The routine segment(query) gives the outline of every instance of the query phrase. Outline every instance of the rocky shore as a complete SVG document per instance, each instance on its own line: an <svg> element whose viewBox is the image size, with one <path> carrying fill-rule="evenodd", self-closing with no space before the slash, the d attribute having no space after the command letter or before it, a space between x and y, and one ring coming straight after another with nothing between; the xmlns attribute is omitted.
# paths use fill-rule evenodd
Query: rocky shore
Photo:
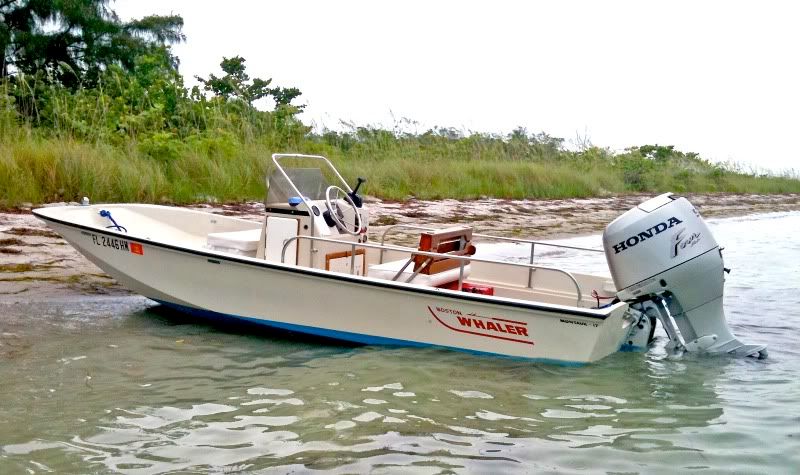
<svg viewBox="0 0 800 475"><path fill-rule="evenodd" d="M611 219L653 195L628 195L619 197L561 200L514 200L484 199L472 201L441 200L429 201L386 202L367 198L371 213L371 238L376 241L387 227L396 224L428 224L441 227L456 223L473 225L477 232L495 235L543 239L599 233ZM10 303L42 298L106 294L124 294L128 292L87 260L44 224L33 216L29 208L0 210L0 303ZM800 210L800 194L778 195L698 194L687 196L705 218ZM196 205L191 207L227 215L260 221L263 211L263 203L251 202L239 204L211 205ZM409 237L399 233L393 242L408 242Z"/></svg>

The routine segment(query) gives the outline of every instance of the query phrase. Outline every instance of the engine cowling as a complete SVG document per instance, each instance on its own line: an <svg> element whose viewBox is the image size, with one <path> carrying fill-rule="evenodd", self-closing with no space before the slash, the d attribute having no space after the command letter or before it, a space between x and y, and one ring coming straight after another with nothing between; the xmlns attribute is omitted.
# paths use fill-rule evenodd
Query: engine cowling
<svg viewBox="0 0 800 475"><path fill-rule="evenodd" d="M628 302L635 308L659 318L676 351L707 351L766 356L766 347L755 345L744 345L732 335L726 321L723 308L724 266L721 250L704 220L687 199L666 193L646 201L617 218L608 225L603 235L603 242L608 265L620 299Z"/></svg>

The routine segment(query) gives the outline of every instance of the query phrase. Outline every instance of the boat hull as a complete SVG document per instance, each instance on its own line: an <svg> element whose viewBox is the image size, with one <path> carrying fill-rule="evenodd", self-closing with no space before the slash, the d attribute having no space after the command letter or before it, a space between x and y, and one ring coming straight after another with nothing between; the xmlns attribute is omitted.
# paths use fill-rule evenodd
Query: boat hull
<svg viewBox="0 0 800 475"><path fill-rule="evenodd" d="M97 228L62 221L36 213L86 257L126 287L149 298L191 313L233 317L278 328L361 343L418 346L432 346L564 364L581 364L596 361L619 350L628 333L627 304L617 304L602 311L492 297L290 266L196 248L186 248Z"/></svg>

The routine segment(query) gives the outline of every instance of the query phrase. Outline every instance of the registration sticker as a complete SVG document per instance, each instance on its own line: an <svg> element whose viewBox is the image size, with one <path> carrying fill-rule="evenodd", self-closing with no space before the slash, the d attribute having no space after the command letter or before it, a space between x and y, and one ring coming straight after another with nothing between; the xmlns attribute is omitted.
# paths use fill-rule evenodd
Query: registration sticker
<svg viewBox="0 0 800 475"><path fill-rule="evenodd" d="M110 237L88 233L91 237L94 244L98 246L112 248L119 251L128 252L138 255L143 255L144 253L142 244L128 241L126 240L113 237Z"/></svg>

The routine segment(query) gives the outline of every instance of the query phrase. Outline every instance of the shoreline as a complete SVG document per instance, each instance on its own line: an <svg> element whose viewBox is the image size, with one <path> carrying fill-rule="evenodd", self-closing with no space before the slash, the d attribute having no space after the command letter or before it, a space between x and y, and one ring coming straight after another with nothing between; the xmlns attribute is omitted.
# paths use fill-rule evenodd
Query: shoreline
<svg viewBox="0 0 800 475"><path fill-rule="evenodd" d="M616 197L556 200L531 200L481 199L472 201L446 200L411 200L403 202L385 201L370 197L364 198L370 210L370 236L374 243L386 228L395 224L431 225L441 227L451 224L470 224L479 232L501 236L541 239L555 239L599 233L613 219L655 194L638 194ZM133 295L81 255L42 222L33 216L29 208L0 209L0 304L25 302L41 298L111 295ZM684 194L705 218L732 217L773 212L800 211L800 194L766 195L724 193L720 194ZM188 207L226 215L255 220L261 219L265 205L259 202L215 205L199 204ZM392 242L411 244L409 234L398 232Z"/></svg>

